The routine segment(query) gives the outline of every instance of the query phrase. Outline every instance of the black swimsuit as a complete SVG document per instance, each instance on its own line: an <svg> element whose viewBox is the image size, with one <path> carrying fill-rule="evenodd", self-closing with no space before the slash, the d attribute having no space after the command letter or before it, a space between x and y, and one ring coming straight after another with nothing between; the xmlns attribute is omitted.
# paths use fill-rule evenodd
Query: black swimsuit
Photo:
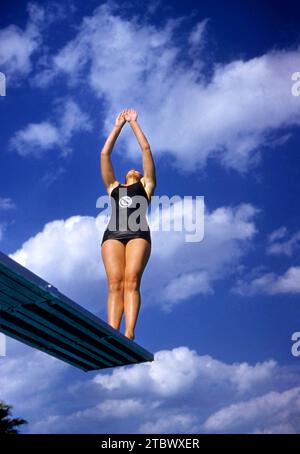
<svg viewBox="0 0 300 454"><path fill-rule="evenodd" d="M147 210L150 201L143 185L140 181L137 182L127 186L119 184L112 190L110 196L112 199L112 213L108 224L104 232L101 244L101 246L106 239L114 239L119 240L126 244L130 239L137 238L145 238L151 245L151 236L149 226L146 217ZM133 214L138 210L139 214Z"/></svg>

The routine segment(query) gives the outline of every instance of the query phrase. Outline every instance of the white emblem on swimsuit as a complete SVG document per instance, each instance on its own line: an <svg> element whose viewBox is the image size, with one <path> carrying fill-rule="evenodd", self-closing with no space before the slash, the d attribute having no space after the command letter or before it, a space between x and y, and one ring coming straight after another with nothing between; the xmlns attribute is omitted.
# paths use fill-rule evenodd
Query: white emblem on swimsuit
<svg viewBox="0 0 300 454"><path fill-rule="evenodd" d="M127 196L122 196L124 197L121 197L119 201L119 205L121 208L125 208L129 207L132 203L133 202L131 197Z"/></svg>

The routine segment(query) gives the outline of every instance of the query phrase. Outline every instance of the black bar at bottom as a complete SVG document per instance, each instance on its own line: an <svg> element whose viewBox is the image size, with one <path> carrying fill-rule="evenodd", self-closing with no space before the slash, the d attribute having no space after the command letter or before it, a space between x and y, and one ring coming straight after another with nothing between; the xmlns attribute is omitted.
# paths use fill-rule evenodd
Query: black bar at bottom
<svg viewBox="0 0 300 454"><path fill-rule="evenodd" d="M23 450L32 446L33 447L41 448L45 446L49 449L68 447L69 449L76 443L76 449L95 449L95 451L89 451L89 454L96 452L104 452L113 449L134 453L147 449L151 451L159 449L166 450L172 449L179 450L195 450L202 453L211 452L211 449L219 449L222 453L226 447L228 447L242 453L249 452L253 453L253 449L260 447L265 449L275 447L276 443L276 449L282 449L285 453L290 445L294 450L299 442L299 435L267 434L218 434L214 435L210 434L202 434L198 435L192 434L123 434L73 434L35 435L13 434L4 436L0 434L0 441L1 447L19 447Z"/></svg>

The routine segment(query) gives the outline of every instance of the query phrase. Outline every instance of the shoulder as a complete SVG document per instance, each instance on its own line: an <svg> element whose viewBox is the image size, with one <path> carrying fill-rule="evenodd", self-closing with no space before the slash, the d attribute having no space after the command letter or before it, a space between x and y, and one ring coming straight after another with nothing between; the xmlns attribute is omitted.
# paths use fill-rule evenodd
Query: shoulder
<svg viewBox="0 0 300 454"><path fill-rule="evenodd" d="M145 190L147 194L149 199L150 199L154 192L156 186L156 182L154 180L146 179L143 176L140 180L143 185Z"/></svg>
<svg viewBox="0 0 300 454"><path fill-rule="evenodd" d="M119 185L119 181L117 180L115 180L115 181L106 187L106 188L108 195L111 195L112 190Z"/></svg>

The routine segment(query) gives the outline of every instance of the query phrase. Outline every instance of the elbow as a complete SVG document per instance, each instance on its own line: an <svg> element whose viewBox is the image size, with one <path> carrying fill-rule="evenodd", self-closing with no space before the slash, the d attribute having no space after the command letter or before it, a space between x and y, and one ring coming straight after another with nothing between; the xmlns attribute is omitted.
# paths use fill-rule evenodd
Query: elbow
<svg viewBox="0 0 300 454"><path fill-rule="evenodd" d="M151 152L151 149L149 144L146 144L142 146L142 151Z"/></svg>
<svg viewBox="0 0 300 454"><path fill-rule="evenodd" d="M110 157L110 150L106 149L102 149L101 152L101 158L105 158Z"/></svg>

